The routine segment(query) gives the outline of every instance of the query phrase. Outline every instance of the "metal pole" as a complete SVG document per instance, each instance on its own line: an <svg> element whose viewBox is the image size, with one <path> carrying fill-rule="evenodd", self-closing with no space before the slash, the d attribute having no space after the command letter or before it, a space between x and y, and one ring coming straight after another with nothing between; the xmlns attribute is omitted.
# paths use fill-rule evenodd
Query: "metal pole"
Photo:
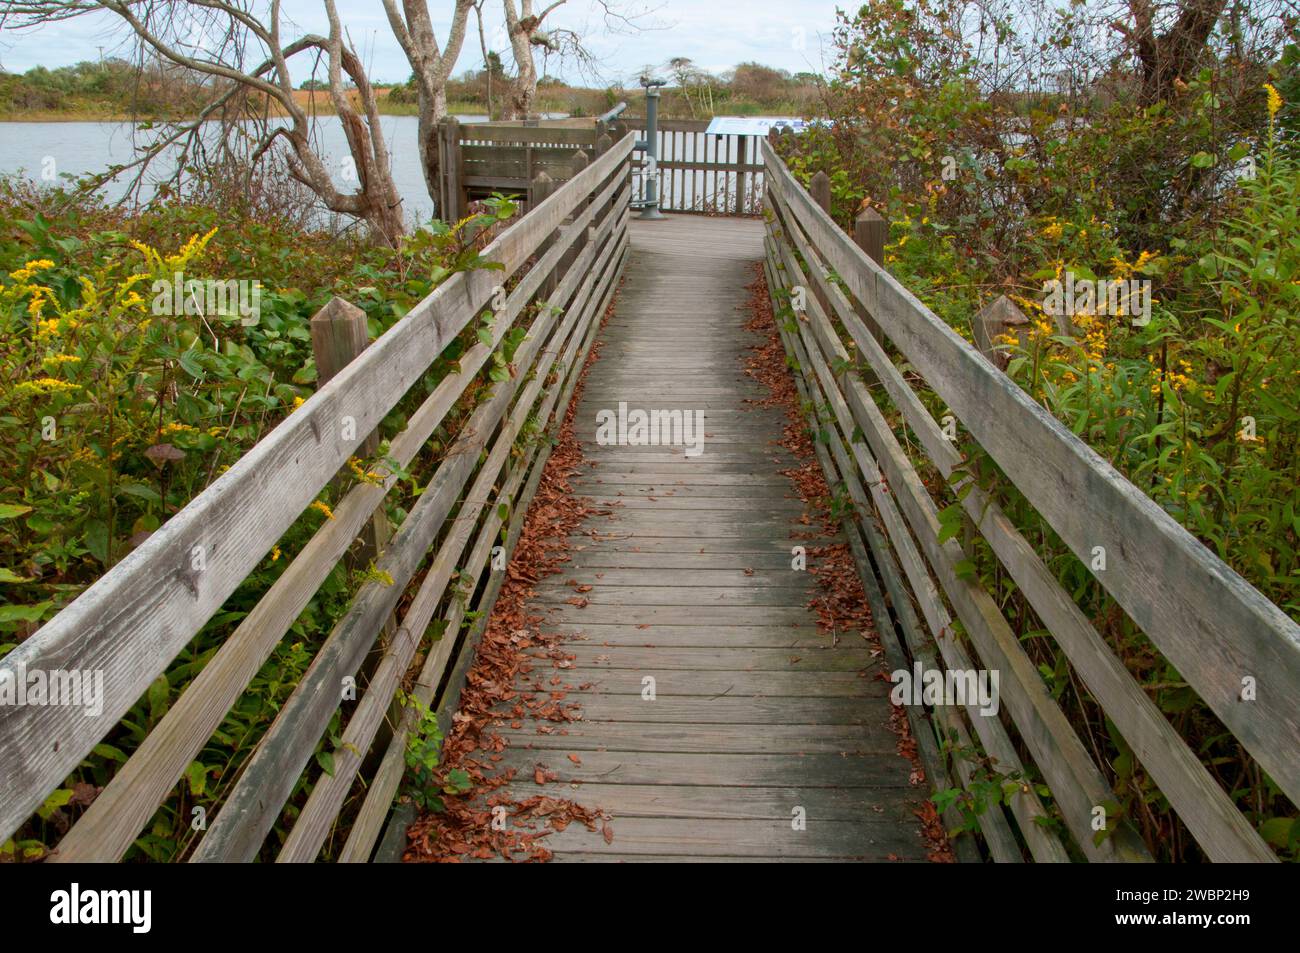
<svg viewBox="0 0 1300 953"><path fill-rule="evenodd" d="M643 79L643 83L646 87L646 136L645 147L646 163L644 169L645 180L644 207L638 218L644 220L653 220L665 218L659 208L658 185L658 163L657 108L660 95L659 86L663 85L662 81L647 81Z"/></svg>

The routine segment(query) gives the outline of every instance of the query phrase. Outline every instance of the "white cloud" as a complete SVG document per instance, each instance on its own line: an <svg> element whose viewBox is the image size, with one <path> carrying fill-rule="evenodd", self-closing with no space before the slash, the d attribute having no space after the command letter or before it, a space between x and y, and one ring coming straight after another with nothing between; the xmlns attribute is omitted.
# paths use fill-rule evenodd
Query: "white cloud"
<svg viewBox="0 0 1300 953"><path fill-rule="evenodd" d="M741 62L755 61L794 72L822 69L822 45L835 26L836 3L821 0L625 0L617 6L624 10L651 10L640 22L650 28L632 34L608 30L598 5L590 0L571 0L548 18L547 24L579 31L599 61L600 81L634 83L643 66L664 64L672 57L685 56L714 72L723 72ZM0 63L11 72L23 72L35 66L57 67L130 52L130 38L109 14L94 14L21 33L0 33ZM342 19L377 83L406 80L410 68L393 38L379 0L337 0ZM284 0L285 16L301 29L324 33L327 27L320 0ZM490 45L510 63L499 3L484 5ZM456 73L481 67L482 61L473 14ZM449 0L429 0L439 41L446 37L451 7ZM552 60L547 71L573 82L588 81L572 64L559 65ZM299 82L310 73L305 57L295 77Z"/></svg>

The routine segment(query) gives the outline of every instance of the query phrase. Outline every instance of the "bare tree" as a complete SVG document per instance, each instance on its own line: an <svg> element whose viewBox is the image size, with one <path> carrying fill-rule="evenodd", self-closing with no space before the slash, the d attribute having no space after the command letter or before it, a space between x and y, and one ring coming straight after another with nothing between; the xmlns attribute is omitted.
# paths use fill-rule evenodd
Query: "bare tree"
<svg viewBox="0 0 1300 953"><path fill-rule="evenodd" d="M1207 49L1208 41L1227 4L1226 0L1180 0L1174 4L1158 5L1149 0L1127 0L1133 22L1132 26L1117 22L1116 28L1128 38L1133 45L1141 68L1141 101L1149 105L1168 95L1176 80L1191 76ZM1167 29L1158 34L1162 19Z"/></svg>
<svg viewBox="0 0 1300 953"><path fill-rule="evenodd" d="M542 29L543 22L548 15L567 1L555 0L535 15L533 0L520 0L518 8L514 0L502 0L507 30L516 66L516 75L511 87L509 118L527 118L533 114L537 88L538 76L533 57L532 47L536 45L553 50L558 50L555 40Z"/></svg>
<svg viewBox="0 0 1300 953"><path fill-rule="evenodd" d="M456 0L445 49L440 49L432 24L427 0L399 0L386 0L382 0L391 27L412 68L418 91L418 140L423 172L429 194L436 199L440 192L437 140L438 122L447 115L446 84L461 50L465 36L469 10L475 6L473 0Z"/></svg>
<svg viewBox="0 0 1300 953"><path fill-rule="evenodd" d="M280 0L273 0L259 14L252 0L33 0L8 4L6 28L21 29L97 11L111 12L134 33L142 55L174 64L201 78L209 94L197 117L169 125L132 164L140 177L151 162L165 152L175 164L174 179L178 181L206 135L217 134L220 150L228 154L243 143L250 170L279 143L290 175L311 190L328 210L363 219L381 240L394 244L405 231L401 202L390 172L390 155L380 126L376 98L357 53L346 39L334 0L322 0L329 23L328 37L306 33L286 42ZM288 63L303 53L326 59L329 96L341 123L351 157L338 170L341 180L356 183L352 190L340 189L316 140L313 115L295 97Z"/></svg>
<svg viewBox="0 0 1300 953"><path fill-rule="evenodd" d="M516 66L516 75L512 83L509 111L510 118L527 118L533 116L538 82L538 74L533 57L535 48L540 48L545 56L555 53L563 60L575 61L581 73L591 78L598 78L597 62L583 42L584 31L565 28L552 28L545 25L546 18L567 1L555 0L535 14L533 0L520 0L518 7L514 0L502 0L507 32ZM615 33L662 28L656 24L647 25L645 19L654 11L631 3L626 8L610 0L593 0L601 12L605 31Z"/></svg>
<svg viewBox="0 0 1300 953"><path fill-rule="evenodd" d="M698 100L699 111L710 117L714 114L712 75L696 66L691 59L684 57L675 57L668 61L667 66L690 111L692 119L697 117L697 106L691 95L693 89Z"/></svg>
<svg viewBox="0 0 1300 953"><path fill-rule="evenodd" d="M486 87L486 103L488 119L493 119L493 98L492 94L493 62L488 50L482 12L482 8L485 0L474 0L473 7L476 14L480 47L484 62L484 75Z"/></svg>

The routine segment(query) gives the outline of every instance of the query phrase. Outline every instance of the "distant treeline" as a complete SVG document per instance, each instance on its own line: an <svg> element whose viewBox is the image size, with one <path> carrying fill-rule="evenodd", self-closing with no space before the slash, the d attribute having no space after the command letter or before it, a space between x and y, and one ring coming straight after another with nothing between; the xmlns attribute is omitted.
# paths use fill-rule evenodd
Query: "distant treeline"
<svg viewBox="0 0 1300 953"><path fill-rule="evenodd" d="M202 87L192 81L183 69L156 64L141 66L119 59L107 59L101 62L84 62L54 69L36 67L23 74L0 74L0 114L7 118L21 118L35 114L55 114L84 115L91 118L125 115L154 119L184 116L197 112L203 100Z"/></svg>
<svg viewBox="0 0 1300 953"><path fill-rule="evenodd" d="M21 74L0 74L0 118L97 119L123 118L178 119L194 116L207 97L203 87L182 69L155 62L142 66L118 58L51 69L39 66ZM806 115L822 113L819 76L809 73L792 74L755 63L745 63L719 76L695 68L684 60L674 60L658 74L670 80L662 90L661 111L666 117L681 118L761 114ZM623 101L636 104L644 93L639 86L612 85L602 88L574 87L550 76L539 81L537 107L540 112L596 116ZM456 113L501 113L508 100L509 78L494 55L490 69L468 71L448 83L449 110ZM379 90L381 112L415 114L417 94L413 81ZM309 80L300 86L301 95L313 97L320 112L333 112L333 106L319 81Z"/></svg>
<svg viewBox="0 0 1300 953"><path fill-rule="evenodd" d="M806 115L823 113L819 76L811 73L791 73L755 63L744 63L718 76L695 68L688 60L676 59L655 72L669 84L661 89L661 114L673 118L706 118L716 115L752 115L759 114ZM537 107L540 112L558 112L577 116L597 115L624 101L635 105L644 96L640 86L615 84L602 88L571 86L553 77L543 77L538 84ZM499 115L508 99L509 78L500 68L498 60L492 69L468 71L448 83L447 91L451 112L481 113L488 112L490 87L492 112ZM414 105L418 94L413 79L389 91L389 103Z"/></svg>

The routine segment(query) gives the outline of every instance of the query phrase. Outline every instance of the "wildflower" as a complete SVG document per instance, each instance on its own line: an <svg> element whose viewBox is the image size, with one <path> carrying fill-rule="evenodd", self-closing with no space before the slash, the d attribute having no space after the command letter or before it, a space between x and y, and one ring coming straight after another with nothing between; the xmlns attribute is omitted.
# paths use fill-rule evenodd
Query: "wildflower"
<svg viewBox="0 0 1300 953"><path fill-rule="evenodd" d="M316 501L312 503L310 508L319 511L326 517L331 520L335 518L329 506L321 501Z"/></svg>
<svg viewBox="0 0 1300 953"><path fill-rule="evenodd" d="M58 367L69 364L73 364L80 363L82 359L79 356L70 354L56 354L47 356L42 359L42 366L48 371L52 373L56 371Z"/></svg>
<svg viewBox="0 0 1300 953"><path fill-rule="evenodd" d="M10 273L10 277L18 281L26 281L33 276L36 272L49 269L54 267L54 263L46 259L38 259L27 262L24 267Z"/></svg>
<svg viewBox="0 0 1300 953"><path fill-rule="evenodd" d="M382 476L374 471L367 471L362 465L360 460L355 457L351 457L348 462L349 467L358 481L373 484L378 484L383 482Z"/></svg>
<svg viewBox="0 0 1300 953"><path fill-rule="evenodd" d="M277 562L281 555L281 551L278 546L273 548L271 555L271 562Z"/></svg>
<svg viewBox="0 0 1300 953"><path fill-rule="evenodd" d="M1265 83L1262 88L1267 92L1267 106L1270 120L1274 119L1282 107L1283 101L1281 96L1275 87L1271 84Z"/></svg>
<svg viewBox="0 0 1300 953"><path fill-rule="evenodd" d="M80 389L78 385L50 377L45 377L32 381L24 381L14 388L13 394L17 397L30 397L45 396L73 391Z"/></svg>

